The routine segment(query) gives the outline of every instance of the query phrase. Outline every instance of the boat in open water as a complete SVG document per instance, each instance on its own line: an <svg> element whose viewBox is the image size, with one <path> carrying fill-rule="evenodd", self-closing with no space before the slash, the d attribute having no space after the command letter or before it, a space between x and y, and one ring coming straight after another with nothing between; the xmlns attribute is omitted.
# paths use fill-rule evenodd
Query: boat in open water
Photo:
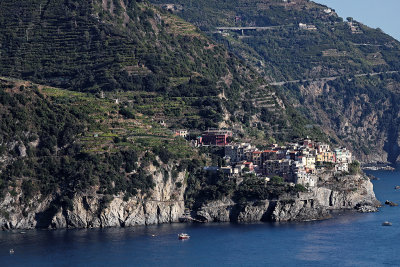
<svg viewBox="0 0 400 267"><path fill-rule="evenodd" d="M191 237L187 234L185 233L182 233L178 234L178 239L183 240L189 239Z"/></svg>

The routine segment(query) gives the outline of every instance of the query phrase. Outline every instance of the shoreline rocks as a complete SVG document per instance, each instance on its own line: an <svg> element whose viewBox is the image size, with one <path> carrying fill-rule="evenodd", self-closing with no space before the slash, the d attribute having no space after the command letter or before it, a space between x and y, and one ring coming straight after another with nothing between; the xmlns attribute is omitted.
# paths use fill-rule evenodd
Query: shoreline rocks
<svg viewBox="0 0 400 267"><path fill-rule="evenodd" d="M123 195L113 196L106 206L100 205L104 196L93 193L74 195L71 208L61 207L57 209L52 208L58 196L52 195L45 198L39 195L26 204L21 203L21 193L16 196L7 195L0 204L0 227L7 230L14 229L24 229L45 228L49 229L76 228L128 227L138 225L144 225L179 222L179 218L185 211L184 199L185 185L185 173L179 173L177 179L165 181L161 173L155 176L156 186L152 193L152 197L147 199L140 195L124 200ZM352 210L360 212L375 212L380 204L375 197L372 183L362 175L352 175L336 177L331 172L320 176L318 186L306 192L292 194L284 193L276 199L270 199L250 201L243 203L237 203L231 199L227 198L206 203L198 210L194 212L193 216L200 221L215 222L235 222L242 223L262 221L280 222L321 220L330 218L333 211L346 210ZM174 185L179 180L183 186L178 188ZM3 211L9 211L8 215Z"/></svg>
<svg viewBox="0 0 400 267"><path fill-rule="evenodd" d="M398 206L398 204L394 202L387 200L386 199L385 204L393 207L395 206Z"/></svg>
<svg viewBox="0 0 400 267"><path fill-rule="evenodd" d="M22 202L22 194L20 190L16 196L7 195L0 203L0 228L4 230L23 229L36 229L86 228L123 227L178 222L185 209L184 200L184 194L186 187L184 181L186 176L185 172L178 173L177 177L173 181L171 177L165 182L163 172L158 172L154 166L150 164L149 171L152 173L156 173L153 177L156 185L149 196L138 195L127 199L124 198L123 194L116 196L110 196L109 200L106 205L102 204L105 196L97 194L94 189L84 194L77 194L72 198L70 207L65 207L58 205L60 196L55 194L44 197L39 194L29 201L28 203ZM180 187L175 186L178 182L183 186ZM173 169L166 166L167 170L171 171Z"/></svg>
<svg viewBox="0 0 400 267"><path fill-rule="evenodd" d="M313 188L309 192L299 193L295 196L285 195L279 199L271 200L266 200L250 201L246 203L236 203L231 199L225 199L211 202L203 205L197 212L197 217L210 222L243 222L266 221L278 222L297 221L307 221L327 219L331 217L330 211L347 210L353 210L364 213L371 212L377 212L381 202L377 200L373 191L373 186L369 179L365 179L363 175L352 175L341 177L339 181L334 177L328 174L320 178L320 183L319 187ZM360 186L354 187L355 183Z"/></svg>

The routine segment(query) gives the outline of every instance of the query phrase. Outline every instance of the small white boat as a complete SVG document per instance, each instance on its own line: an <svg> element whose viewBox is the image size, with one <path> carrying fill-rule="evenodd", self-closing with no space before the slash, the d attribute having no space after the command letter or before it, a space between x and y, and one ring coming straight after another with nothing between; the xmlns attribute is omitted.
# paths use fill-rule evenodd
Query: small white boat
<svg viewBox="0 0 400 267"><path fill-rule="evenodd" d="M12 254L14 254L14 250L12 249L10 249L9 253Z"/></svg>
<svg viewBox="0 0 400 267"><path fill-rule="evenodd" d="M386 221L382 223L382 226L392 226L392 223L387 221Z"/></svg>
<svg viewBox="0 0 400 267"><path fill-rule="evenodd" d="M183 240L189 239L191 237L189 235L185 233L180 233L182 234L178 234L178 239Z"/></svg>

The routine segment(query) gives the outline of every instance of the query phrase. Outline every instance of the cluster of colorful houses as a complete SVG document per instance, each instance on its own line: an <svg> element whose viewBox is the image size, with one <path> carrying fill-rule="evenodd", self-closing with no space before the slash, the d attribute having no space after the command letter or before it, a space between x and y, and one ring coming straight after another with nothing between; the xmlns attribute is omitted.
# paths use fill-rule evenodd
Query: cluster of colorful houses
<svg viewBox="0 0 400 267"><path fill-rule="evenodd" d="M254 146L248 143L230 143L232 136L232 132L228 130L209 130L202 133L195 141L196 145L207 146L207 145L224 147L225 155L223 159L226 166L214 167L206 167L206 171L220 171L231 177L239 176L245 173L254 173L261 177L265 178L275 176L283 177L286 181L311 187L316 186L318 178L318 174L329 168L337 172L347 172L352 161L352 154L347 148L331 148L328 144L321 142L316 142L309 139L305 139L297 143L291 143L281 146L274 144L264 150L260 150Z"/></svg>
<svg viewBox="0 0 400 267"><path fill-rule="evenodd" d="M327 144L306 139L298 143L291 143L284 146L273 145L267 149L261 151L249 144L233 144L225 146L225 160L230 167L220 169L229 175L242 174L243 170L255 173L262 177L270 177L276 175L283 177L285 181L312 187L316 185L318 178L318 174L323 171L328 167L337 172L347 172L349 169L349 165L352 161L352 155L350 151L345 148L337 148L333 149Z"/></svg>

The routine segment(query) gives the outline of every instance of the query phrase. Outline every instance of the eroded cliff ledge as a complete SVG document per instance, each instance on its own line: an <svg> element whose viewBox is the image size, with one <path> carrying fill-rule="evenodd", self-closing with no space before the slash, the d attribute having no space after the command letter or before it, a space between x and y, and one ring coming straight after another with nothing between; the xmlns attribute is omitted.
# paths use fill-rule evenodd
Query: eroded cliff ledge
<svg viewBox="0 0 400 267"><path fill-rule="evenodd" d="M184 192L186 187L185 182L185 173L181 172L175 181L170 180L165 181L163 175L155 175L156 186L152 192L152 196L146 199L139 195L132 198L126 199L122 196L115 196L109 199L97 194L79 194L75 195L69 208L61 207L57 208L54 204L56 196L54 195L43 198L39 194L27 204L23 204L20 197L8 195L0 204L2 212L0 216L0 226L4 229L23 229L46 228L50 229L69 228L127 227L131 226L178 222L179 217L183 214L185 209ZM317 187L311 189L306 192L290 193L284 193L273 199L261 199L243 202L236 202L230 198L208 202L204 204L196 212L196 217L201 220L209 222L245 222L268 221L282 222L287 221L305 221L325 219L330 217L330 211L337 210L357 210L363 212L369 212L376 211L380 203L375 196L372 183L362 175L350 175L338 176L328 173L321 176ZM177 182L183 183L181 187L176 187Z"/></svg>
<svg viewBox="0 0 400 267"><path fill-rule="evenodd" d="M308 192L300 192L296 194L283 194L276 198L272 199L256 200L243 203L238 203L228 198L221 200L213 201L203 205L197 212L198 218L211 222L238 222L271 221L279 222L288 221L305 221L325 219L330 217L330 211L337 210L357 210L363 212L370 212L377 211L377 208L380 204L374 195L372 183L362 175L357 175L335 176L331 174L326 174L321 176L318 186L309 190Z"/></svg>
<svg viewBox="0 0 400 267"><path fill-rule="evenodd" d="M65 228L81 228L126 227L130 226L177 222L179 217L184 213L184 197L185 185L184 181L186 172L182 172L174 179L165 179L165 175L161 172L156 172L155 166L150 166L150 172L155 173L154 177L155 187L151 192L151 196L143 196L139 194L135 197L125 198L123 194L116 196L107 196L96 194L95 189L85 194L76 194L68 205L56 205L59 201L58 196L54 194L44 197L40 194L36 196L27 203L24 203L20 193L14 196L9 193L0 203L0 227L3 229L23 229L46 228L52 229Z"/></svg>

